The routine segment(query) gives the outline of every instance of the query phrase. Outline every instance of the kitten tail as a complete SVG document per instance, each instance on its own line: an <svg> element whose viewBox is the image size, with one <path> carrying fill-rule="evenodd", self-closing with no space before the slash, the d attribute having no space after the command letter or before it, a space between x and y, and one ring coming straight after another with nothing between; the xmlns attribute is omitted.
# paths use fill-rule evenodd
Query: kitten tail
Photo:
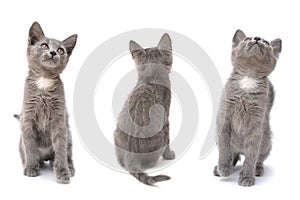
<svg viewBox="0 0 300 200"><path fill-rule="evenodd" d="M20 115L14 114L13 116L18 120L20 120Z"/></svg>
<svg viewBox="0 0 300 200"><path fill-rule="evenodd" d="M142 172L138 173L134 172L130 172L131 176L132 175L138 180L143 183L147 185L153 186L155 183L163 181L169 180L172 178L170 177L165 175L149 176L145 173Z"/></svg>

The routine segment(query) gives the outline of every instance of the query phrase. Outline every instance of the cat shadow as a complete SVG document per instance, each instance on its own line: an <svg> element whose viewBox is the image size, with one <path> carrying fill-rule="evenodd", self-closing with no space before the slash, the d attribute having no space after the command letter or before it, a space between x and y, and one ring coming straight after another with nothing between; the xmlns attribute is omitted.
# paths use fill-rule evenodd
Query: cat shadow
<svg viewBox="0 0 300 200"><path fill-rule="evenodd" d="M238 165L234 167L233 170L232 174L228 177L220 177L220 181L225 182L234 182L238 180L239 172L240 172L242 167L241 165Z"/></svg>
<svg viewBox="0 0 300 200"><path fill-rule="evenodd" d="M51 181L51 183L54 179L55 181L55 174L54 176L53 166L52 168L49 161L46 162L44 162L44 163L40 168L40 173L39 178L46 181Z"/></svg>
<svg viewBox="0 0 300 200"><path fill-rule="evenodd" d="M147 174L148 173L157 172L165 168L166 168L171 165L176 161L176 159L172 160L166 160L162 158L160 158L153 167L149 168L146 169Z"/></svg>
<svg viewBox="0 0 300 200"><path fill-rule="evenodd" d="M260 177L255 176L255 185L262 185L270 180L273 176L274 172L270 166L265 165L264 168L264 175ZM242 163L233 168L233 173L228 177L220 177L220 181L225 182L231 182L236 183L238 182L239 174L242 168Z"/></svg>
<svg viewBox="0 0 300 200"><path fill-rule="evenodd" d="M274 178L274 173L273 169L269 166L265 165L264 168L264 175L260 177L256 177L256 185L261 185L265 184L270 181L273 176Z"/></svg>
<svg viewBox="0 0 300 200"><path fill-rule="evenodd" d="M167 160L160 158L154 167L154 170L156 168L160 168L165 167L171 164L171 162L175 161L173 160Z"/></svg>

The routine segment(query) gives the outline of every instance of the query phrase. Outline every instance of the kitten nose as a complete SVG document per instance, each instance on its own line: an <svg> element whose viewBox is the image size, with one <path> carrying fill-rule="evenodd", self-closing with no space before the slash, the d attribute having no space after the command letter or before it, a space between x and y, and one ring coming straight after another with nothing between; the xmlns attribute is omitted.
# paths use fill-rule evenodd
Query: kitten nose
<svg viewBox="0 0 300 200"><path fill-rule="evenodd" d="M56 54L56 52L55 51L51 51L50 53L53 58Z"/></svg>
<svg viewBox="0 0 300 200"><path fill-rule="evenodd" d="M259 37L254 37L254 40L258 41L262 39Z"/></svg>

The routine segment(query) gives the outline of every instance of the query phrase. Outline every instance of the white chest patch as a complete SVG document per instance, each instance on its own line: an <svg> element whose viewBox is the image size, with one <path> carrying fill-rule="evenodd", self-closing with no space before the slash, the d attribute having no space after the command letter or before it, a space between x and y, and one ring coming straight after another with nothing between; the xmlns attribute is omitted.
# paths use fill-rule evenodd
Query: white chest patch
<svg viewBox="0 0 300 200"><path fill-rule="evenodd" d="M53 87L54 81L55 80L47 78L43 77L39 77L41 78L37 79L36 84L39 89L46 89L51 87L52 85Z"/></svg>
<svg viewBox="0 0 300 200"><path fill-rule="evenodd" d="M240 83L240 88L245 90L249 90L254 89L257 87L257 80L247 77L244 77L241 81L240 79L239 85Z"/></svg>

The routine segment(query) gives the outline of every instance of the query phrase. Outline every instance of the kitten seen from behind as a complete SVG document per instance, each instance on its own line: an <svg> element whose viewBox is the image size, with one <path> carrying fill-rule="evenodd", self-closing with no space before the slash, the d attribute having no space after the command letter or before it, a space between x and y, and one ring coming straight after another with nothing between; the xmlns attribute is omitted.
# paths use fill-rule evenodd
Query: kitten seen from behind
<svg viewBox="0 0 300 200"><path fill-rule="evenodd" d="M144 170L155 166L160 157L170 160L175 158L175 153L169 148L169 112L171 97L170 82L169 75L172 65L172 49L171 40L168 34L164 34L161 39L157 47L144 49L135 42L130 40L130 51L135 62L138 74L138 78L137 83L124 105L122 110L119 115L116 129L114 133L115 150L118 161L129 173L141 182L148 185L152 185L161 181L169 180L171 178L165 175L151 176L147 175Z"/></svg>

